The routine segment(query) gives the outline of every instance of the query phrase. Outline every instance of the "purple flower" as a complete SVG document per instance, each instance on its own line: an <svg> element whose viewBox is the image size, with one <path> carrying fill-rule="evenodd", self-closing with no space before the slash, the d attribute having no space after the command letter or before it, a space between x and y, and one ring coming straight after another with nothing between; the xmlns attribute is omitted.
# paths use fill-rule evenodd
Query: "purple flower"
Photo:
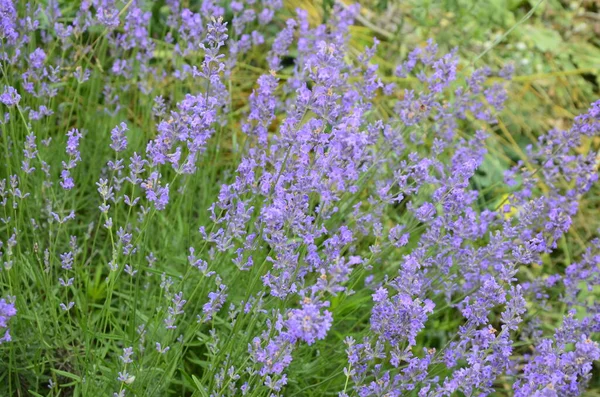
<svg viewBox="0 0 600 397"><path fill-rule="evenodd" d="M133 347L128 347L123 349L123 354L118 358L125 364L132 363L133 361L131 357L132 357L133 353Z"/></svg>
<svg viewBox="0 0 600 397"><path fill-rule="evenodd" d="M393 345L403 342L408 342L410 346L416 344L416 336L422 330L427 319L427 315L433 312L434 305L432 301L428 300L422 301L418 299L413 299L409 296L405 294L398 294L389 299L385 290L380 289L372 296L376 303L373 309L371 319L371 329Z"/></svg>
<svg viewBox="0 0 600 397"><path fill-rule="evenodd" d="M10 318L16 315L17 311L15 307L14 303L7 302L5 299L0 299L0 328L8 328L8 322ZM11 337L8 329L4 332L4 336L0 337L0 344L10 341Z"/></svg>
<svg viewBox="0 0 600 397"><path fill-rule="evenodd" d="M96 16L99 22L107 28L111 29L115 29L120 25L119 16L119 12L118 8L108 5L104 6L98 7Z"/></svg>
<svg viewBox="0 0 600 397"><path fill-rule="evenodd" d="M187 301L182 299L183 295L183 292L179 292L174 296L172 300L172 305L168 309L168 317L164 320L167 329L174 329L177 327L174 325L175 321L175 317L184 313L183 307Z"/></svg>
<svg viewBox="0 0 600 397"><path fill-rule="evenodd" d="M407 233L401 233L404 229L404 225L398 225L389 230L389 237L390 241L394 246L399 247L405 246L408 242L410 235Z"/></svg>
<svg viewBox="0 0 600 397"><path fill-rule="evenodd" d="M28 174L32 173L35 169L35 167L32 167L30 163L32 159L35 159L38 152L37 150L36 137L32 132L26 136L25 146L23 151L24 159L22 162L22 170Z"/></svg>
<svg viewBox="0 0 600 397"><path fill-rule="evenodd" d="M428 202L424 202L415 212L415 216L419 221L424 222L431 220L436 213L436 210L434 205Z"/></svg>
<svg viewBox="0 0 600 397"><path fill-rule="evenodd" d="M38 69L42 68L46 59L46 55L42 48L38 48L32 52L29 57L29 61L32 68L37 69Z"/></svg>
<svg viewBox="0 0 600 397"><path fill-rule="evenodd" d="M110 146L114 151L119 152L125 150L127 146L127 141L126 132L128 128L126 123L122 122L122 123L114 128L111 132L111 138L112 142Z"/></svg>
<svg viewBox="0 0 600 397"><path fill-rule="evenodd" d="M2 94L0 94L0 102L7 106L11 107L17 105L18 105L19 101L20 101L21 97L13 87L4 85L4 90Z"/></svg>
<svg viewBox="0 0 600 397"><path fill-rule="evenodd" d="M287 312L287 320L285 321L286 333L294 340L301 340L311 345L317 340L324 339L331 326L333 321L331 313L326 310L321 310L325 305L312 302L308 297L302 301L300 309L293 309Z"/></svg>
<svg viewBox="0 0 600 397"><path fill-rule="evenodd" d="M153 172L146 181L142 182L141 186L145 189L147 199L152 202L157 210L163 210L169 202L169 185L161 186L159 180L160 176L157 172Z"/></svg>
<svg viewBox="0 0 600 397"><path fill-rule="evenodd" d="M518 380L515 384L515 396L521 397L537 395L578 396L584 391L587 382L591 379L592 362L600 360L600 346L585 335L580 335L578 339L572 339L568 341L575 344L574 350L566 351L565 345L555 343L549 339L545 339L538 343L535 353L529 359L523 370L523 378Z"/></svg>
<svg viewBox="0 0 600 397"><path fill-rule="evenodd" d="M61 267L66 270L72 270L72 266L74 262L74 260L73 253L70 251L59 255L61 256L60 257L61 261Z"/></svg>
<svg viewBox="0 0 600 397"><path fill-rule="evenodd" d="M206 322L210 321L213 317L221 308L225 302L227 295L227 288L224 284L220 284L217 290L208 294L209 301L203 305L202 310L202 316L198 315L198 322Z"/></svg>
<svg viewBox="0 0 600 397"><path fill-rule="evenodd" d="M291 344L283 338L278 338L274 340L269 340L265 347L262 347L260 338L254 338L252 342L248 347L249 352L255 361L262 364L260 371L259 371L262 377L268 374L281 374L290 364L292 360L291 352L292 348Z"/></svg>
<svg viewBox="0 0 600 397"><path fill-rule="evenodd" d="M6 39L9 43L13 43L17 41L18 37L17 26L17 13L14 5L14 1L10 0L0 0L0 33L2 38Z"/></svg>
<svg viewBox="0 0 600 397"><path fill-rule="evenodd" d="M80 139L83 135L76 129L71 129L67 134L67 139L66 150L67 154L77 160L80 160L79 143Z"/></svg>
<svg viewBox="0 0 600 397"><path fill-rule="evenodd" d="M286 23L286 27L282 31L278 33L273 44L271 51L268 56L269 68L272 70L276 71L280 69L281 59L287 52L289 47L292 43L297 22L293 19L289 19Z"/></svg>

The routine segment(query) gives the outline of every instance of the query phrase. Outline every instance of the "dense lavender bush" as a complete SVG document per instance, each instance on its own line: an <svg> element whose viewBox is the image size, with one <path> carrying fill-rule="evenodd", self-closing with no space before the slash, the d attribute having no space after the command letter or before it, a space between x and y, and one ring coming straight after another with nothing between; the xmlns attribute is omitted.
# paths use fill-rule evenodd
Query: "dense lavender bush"
<svg viewBox="0 0 600 397"><path fill-rule="evenodd" d="M574 262L540 271L569 230L580 200L598 180L598 159L594 150L580 151L581 146L600 134L600 100L575 119L569 129L543 132L496 184L503 194L493 198L473 181L487 159L498 112L502 112L513 69L470 68L459 62L456 51L442 53L431 39L398 61L394 83L381 83L376 59L378 41L358 55L349 50L350 29L359 8L337 4L325 24L314 26L303 9L289 15L280 0L204 1L197 6L176 0L157 2L97 0L80 2L16 2L0 0L2 93L0 192L0 395L215 396L232 395L447 396L461 395L582 396L600 358L600 307L597 302L600 273L600 239L592 240ZM248 79L247 70L262 72L258 78Z"/></svg>

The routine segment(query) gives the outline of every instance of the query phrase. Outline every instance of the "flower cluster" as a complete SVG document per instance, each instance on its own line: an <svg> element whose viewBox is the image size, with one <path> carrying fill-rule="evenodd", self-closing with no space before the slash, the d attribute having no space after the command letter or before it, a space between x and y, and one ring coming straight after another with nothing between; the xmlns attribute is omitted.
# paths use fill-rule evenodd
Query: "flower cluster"
<svg viewBox="0 0 600 397"><path fill-rule="evenodd" d="M11 337L8 328L8 322L10 318L16 315L17 311L15 307L14 303L8 302L4 299L0 299L0 328L5 329L4 334L0 339L0 343L11 341Z"/></svg>

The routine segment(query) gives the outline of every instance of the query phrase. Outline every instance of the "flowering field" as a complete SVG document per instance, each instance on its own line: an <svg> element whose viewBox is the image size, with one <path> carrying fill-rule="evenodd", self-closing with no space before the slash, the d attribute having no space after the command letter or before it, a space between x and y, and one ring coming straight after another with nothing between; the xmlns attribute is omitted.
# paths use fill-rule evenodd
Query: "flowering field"
<svg viewBox="0 0 600 397"><path fill-rule="evenodd" d="M588 4L563 6L560 2L494 1L482 9L472 2L368 1L361 5L341 1L257 0L223 1L162 0L0 1L0 396L391 396L600 396L600 182L600 38L598 7Z"/></svg>

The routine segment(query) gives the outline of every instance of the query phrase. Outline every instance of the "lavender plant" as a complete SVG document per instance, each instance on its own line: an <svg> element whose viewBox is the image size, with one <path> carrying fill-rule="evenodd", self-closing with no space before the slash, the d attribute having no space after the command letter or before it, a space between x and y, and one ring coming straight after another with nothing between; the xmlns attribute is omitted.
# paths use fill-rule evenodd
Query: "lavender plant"
<svg viewBox="0 0 600 397"><path fill-rule="evenodd" d="M570 128L541 132L489 191L475 183L487 161L513 71L511 64L495 71L488 67L472 68L459 60L456 49L444 54L431 39L397 61L394 75L382 82L377 61L378 39L358 54L348 46L359 7L336 4L325 24L310 24L306 9L289 12L279 0L160 2L93 0L76 3L0 1L2 94L0 193L0 348L0 391L3 395L166 396L277 396L282 395L399 396L510 395L521 396L582 396L598 370L600 239L592 238L572 262L558 256L581 202L598 181L597 137L600 133L600 100L574 119Z"/></svg>

